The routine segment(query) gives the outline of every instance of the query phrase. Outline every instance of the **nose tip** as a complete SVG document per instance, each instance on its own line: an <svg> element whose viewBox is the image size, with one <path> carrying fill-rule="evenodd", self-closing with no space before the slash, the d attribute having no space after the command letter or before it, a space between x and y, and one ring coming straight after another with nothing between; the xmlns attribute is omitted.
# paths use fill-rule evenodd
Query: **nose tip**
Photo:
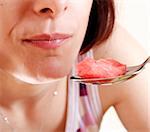
<svg viewBox="0 0 150 132"><path fill-rule="evenodd" d="M38 15L48 17L54 18L55 17L67 10L68 7L66 3L66 0L36 0L34 3L33 8L34 12Z"/></svg>

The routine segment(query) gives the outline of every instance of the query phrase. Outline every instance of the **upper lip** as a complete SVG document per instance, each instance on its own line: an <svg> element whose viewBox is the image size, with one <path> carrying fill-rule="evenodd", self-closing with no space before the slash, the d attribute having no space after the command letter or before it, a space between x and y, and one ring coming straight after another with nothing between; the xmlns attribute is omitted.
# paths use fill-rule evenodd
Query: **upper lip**
<svg viewBox="0 0 150 132"><path fill-rule="evenodd" d="M73 36L71 34L59 33L46 34L42 33L43 34L36 34L28 37L22 40L38 41L50 41L62 39L67 39Z"/></svg>

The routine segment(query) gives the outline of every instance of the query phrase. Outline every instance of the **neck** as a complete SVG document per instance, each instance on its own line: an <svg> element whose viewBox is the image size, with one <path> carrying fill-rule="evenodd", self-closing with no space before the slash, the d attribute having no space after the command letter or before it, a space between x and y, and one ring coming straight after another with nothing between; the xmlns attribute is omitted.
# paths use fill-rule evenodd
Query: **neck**
<svg viewBox="0 0 150 132"><path fill-rule="evenodd" d="M51 96L53 96L54 91L56 91L57 89L58 92L64 89L64 86L66 90L66 77L60 79L56 81L46 84L31 84L23 82L17 79L10 75L3 72L0 72L0 105L7 106L7 107L11 107L12 104L22 104L27 105L32 104L32 105L37 103L41 101L42 99L46 97L51 98Z"/></svg>

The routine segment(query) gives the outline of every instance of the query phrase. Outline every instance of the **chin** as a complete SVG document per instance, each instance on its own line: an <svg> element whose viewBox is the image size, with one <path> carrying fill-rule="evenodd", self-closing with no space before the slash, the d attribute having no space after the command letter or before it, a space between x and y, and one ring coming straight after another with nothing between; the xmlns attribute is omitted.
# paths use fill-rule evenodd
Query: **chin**
<svg viewBox="0 0 150 132"><path fill-rule="evenodd" d="M71 71L72 67L74 63L72 61L68 60L66 60L54 57L48 57L50 58L42 59L42 61L32 61L32 63L28 63L28 65L26 65L26 67L27 73L34 78L36 78L40 80L55 79L57 79L65 77L69 75Z"/></svg>
<svg viewBox="0 0 150 132"><path fill-rule="evenodd" d="M55 79L64 77L70 74L71 70L72 69L70 65L61 64L59 65L50 65L40 66L40 70L39 67L36 75L39 77L44 78L51 78Z"/></svg>
<svg viewBox="0 0 150 132"><path fill-rule="evenodd" d="M65 70L67 69L64 69L60 70L62 69L57 70L59 69L53 70L46 71L46 73L44 73L44 76L48 78L54 78L55 79L64 77L70 74L71 68L69 69Z"/></svg>

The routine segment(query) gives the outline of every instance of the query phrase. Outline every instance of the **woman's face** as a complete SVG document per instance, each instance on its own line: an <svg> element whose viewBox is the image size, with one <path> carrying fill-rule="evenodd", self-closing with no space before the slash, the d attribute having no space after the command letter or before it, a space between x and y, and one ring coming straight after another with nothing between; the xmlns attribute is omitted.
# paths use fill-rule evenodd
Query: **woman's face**
<svg viewBox="0 0 150 132"><path fill-rule="evenodd" d="M93 0L0 0L0 69L7 71L11 73L16 76L30 77L34 79L42 81L43 79L52 78L59 78L65 76L69 73L78 53L85 35L86 30L88 22L89 15Z"/></svg>

